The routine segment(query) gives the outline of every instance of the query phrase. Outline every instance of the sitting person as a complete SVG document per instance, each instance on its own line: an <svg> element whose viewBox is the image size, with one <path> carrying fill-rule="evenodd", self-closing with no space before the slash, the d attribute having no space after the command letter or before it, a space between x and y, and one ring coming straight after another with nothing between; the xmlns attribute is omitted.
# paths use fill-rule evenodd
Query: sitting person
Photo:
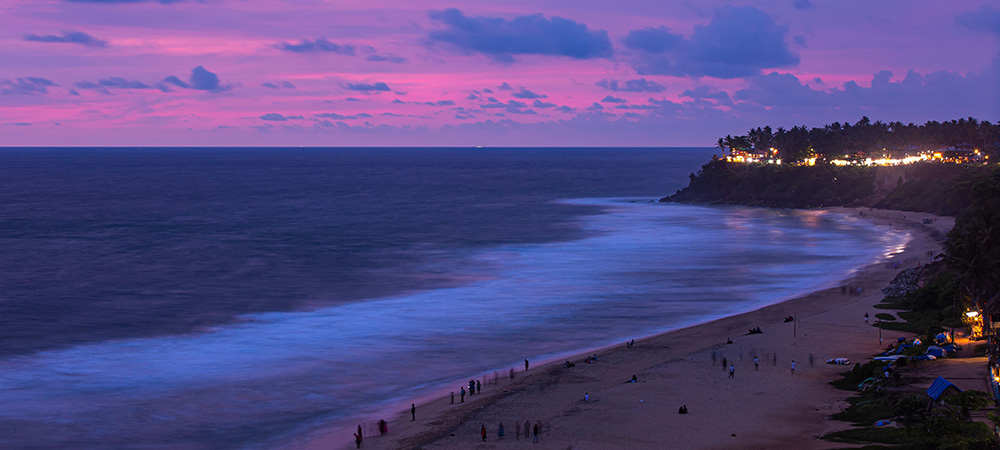
<svg viewBox="0 0 1000 450"><path fill-rule="evenodd" d="M679 408L678 414L687 414L688 412L686 405L684 405Z"/></svg>
<svg viewBox="0 0 1000 450"><path fill-rule="evenodd" d="M566 361L565 364L567 368L571 367L575 367L575 364L569 361Z"/></svg>
<svg viewBox="0 0 1000 450"><path fill-rule="evenodd" d="M733 342L731 338L727 338L727 343L725 344L733 344Z"/></svg>
<svg viewBox="0 0 1000 450"><path fill-rule="evenodd" d="M637 383L637 377L635 374L631 377L632 378L626 381L629 383Z"/></svg>
<svg viewBox="0 0 1000 450"><path fill-rule="evenodd" d="M784 320L785 323L790 322L791 322L795 319L794 318L793 316L786 316Z"/></svg>

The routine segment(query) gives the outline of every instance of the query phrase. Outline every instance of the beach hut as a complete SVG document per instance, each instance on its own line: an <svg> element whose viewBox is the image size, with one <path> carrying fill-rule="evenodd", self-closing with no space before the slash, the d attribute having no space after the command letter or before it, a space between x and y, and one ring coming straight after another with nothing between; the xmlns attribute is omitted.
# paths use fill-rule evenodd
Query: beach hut
<svg viewBox="0 0 1000 450"><path fill-rule="evenodd" d="M949 381L944 378L939 376L928 389L927 393L932 400L936 401L948 396L960 393L963 391Z"/></svg>

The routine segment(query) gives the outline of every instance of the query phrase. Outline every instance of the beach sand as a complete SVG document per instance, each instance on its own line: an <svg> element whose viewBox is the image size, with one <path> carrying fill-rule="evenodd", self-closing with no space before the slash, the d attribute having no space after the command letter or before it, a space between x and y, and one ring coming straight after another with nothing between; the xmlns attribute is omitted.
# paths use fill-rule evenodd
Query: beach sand
<svg viewBox="0 0 1000 450"><path fill-rule="evenodd" d="M530 448L575 449L816 449L845 447L816 439L823 434L848 428L848 424L827 419L844 408L851 393L834 389L828 383L850 367L824 364L829 358L844 357L860 363L904 333L883 330L884 343L880 346L878 329L865 325L864 316L883 312L872 307L883 298L881 291L900 270L931 261L928 252L939 253L944 236L955 220L921 213L828 207L830 213L857 216L862 210L872 222L912 232L905 249L888 260L862 269L843 284L864 289L861 295L843 295L840 286L742 314L638 340L633 349L622 345L573 357L575 368L556 362L524 372L520 366L515 381L483 386L483 394L466 398L466 403L450 405L448 397L417 401L417 421L411 421L408 407L390 421L388 435L366 437L363 449L408 449ZM329 430L317 433L300 446L307 449L355 448L350 431ZM522 436L515 440L516 423L526 422L543 424L538 445ZM736 368L732 380L722 365L723 357ZM598 358L593 364L583 364L583 358L597 352ZM505 439L497 440L498 423L505 424ZM763 334L746 335L752 327L761 327ZM487 442L480 438L481 425L487 428ZM690 414L677 414L681 405L687 405ZM760 357L759 371L754 368L753 355ZM793 375L789 367L793 359L798 365ZM793 322L783 323L785 316L797 317ZM625 382L634 374L639 383ZM924 218L935 219L932 224L922 224ZM587 392L591 401L582 400Z"/></svg>

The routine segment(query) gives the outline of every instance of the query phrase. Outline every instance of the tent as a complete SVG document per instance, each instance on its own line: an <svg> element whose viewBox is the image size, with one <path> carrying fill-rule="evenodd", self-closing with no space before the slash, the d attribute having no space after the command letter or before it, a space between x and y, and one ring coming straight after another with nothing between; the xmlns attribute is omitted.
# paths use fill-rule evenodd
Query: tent
<svg viewBox="0 0 1000 450"><path fill-rule="evenodd" d="M944 378L939 376L927 390L927 394L934 400L938 400L943 395L947 393L953 394L962 392L962 390Z"/></svg>

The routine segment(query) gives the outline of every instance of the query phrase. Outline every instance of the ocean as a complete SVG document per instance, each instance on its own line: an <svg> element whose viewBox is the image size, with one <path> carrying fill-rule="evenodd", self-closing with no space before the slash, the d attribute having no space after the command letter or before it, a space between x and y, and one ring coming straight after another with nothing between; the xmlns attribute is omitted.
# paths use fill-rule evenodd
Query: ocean
<svg viewBox="0 0 1000 450"><path fill-rule="evenodd" d="M319 429L373 420L408 399L456 388L470 378L584 351L757 308L836 284L855 270L901 248L907 235L825 212L661 204L654 201L681 188L714 151L702 148L500 149L410 148L262 149L252 148L0 149L0 431L0 448L252 449L281 447Z"/></svg>

